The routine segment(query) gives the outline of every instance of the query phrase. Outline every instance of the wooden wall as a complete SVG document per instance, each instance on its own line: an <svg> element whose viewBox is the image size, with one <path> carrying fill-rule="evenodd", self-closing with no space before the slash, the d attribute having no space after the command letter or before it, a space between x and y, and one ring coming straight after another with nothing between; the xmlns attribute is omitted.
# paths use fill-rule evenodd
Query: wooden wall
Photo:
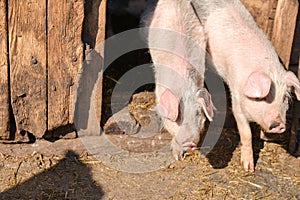
<svg viewBox="0 0 300 200"><path fill-rule="evenodd" d="M37 137L41 137L46 133L50 133L62 127L73 126L73 87L85 55L84 53L87 48L93 48L104 39L105 27L106 0L62 0L58 1L50 0L0 0L0 135L1 139L7 139L11 137L16 128L16 133L31 133ZM264 31L273 43L284 64L288 67L290 61L298 4L298 0L241 0L250 11L259 25ZM97 94L97 107L101 109L101 82L99 84L99 94ZM101 110L96 110L97 114L101 116ZM293 45L296 49L300 47Z"/></svg>
<svg viewBox="0 0 300 200"><path fill-rule="evenodd" d="M81 66L84 57L85 45L91 45L82 40L83 27L88 28L92 26L90 18L97 16L100 20L102 24L94 29L94 35L98 36L98 41L104 40L105 25L103 19L105 19L105 0L91 1L96 3L92 9L86 8L86 4L84 0L62 0L58 1L40 0L0 0L0 94L0 136L3 140L9 138L9 133L15 128L17 133L24 133L29 132L37 137L41 137L47 132L66 126L72 126L73 122L73 86L76 80L77 73Z"/></svg>
<svg viewBox="0 0 300 200"><path fill-rule="evenodd" d="M8 73L9 75L8 69L9 71L8 64L8 57L7 50L8 52L7 33L7 28L6 1L4 0L0 0L0 136L6 138L8 138L9 134L9 101L9 86Z"/></svg>

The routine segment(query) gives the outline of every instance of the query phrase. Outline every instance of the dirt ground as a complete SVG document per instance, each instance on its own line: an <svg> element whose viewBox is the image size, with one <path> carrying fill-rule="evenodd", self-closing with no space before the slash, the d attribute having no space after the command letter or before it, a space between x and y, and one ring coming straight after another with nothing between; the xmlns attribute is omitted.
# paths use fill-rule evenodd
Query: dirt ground
<svg viewBox="0 0 300 200"><path fill-rule="evenodd" d="M182 161L173 162L156 171L141 173L129 173L116 170L104 164L99 160L94 158L86 149L80 138L68 140L64 139L53 142L38 140L33 144L0 144L0 199L300 199L300 160L289 155L281 144L266 142L257 139L254 144L257 158L256 169L254 173L244 173L239 161L240 151L237 132L231 129L223 130L222 136L212 152L205 156L199 152L195 152L189 155Z"/></svg>
<svg viewBox="0 0 300 200"><path fill-rule="evenodd" d="M237 130L233 128L213 127L211 133L213 138L218 138L217 143L202 143L198 151L186 153L184 161L174 161L171 154L170 147L171 135L163 130L151 135L151 127L145 128L153 119L151 107L154 103L154 92L145 92L133 96L127 110L139 124L143 125L137 134L128 135L116 130L112 125L109 134L104 134L105 140L99 139L101 135L85 135L79 134L79 138L67 139L68 137L50 142L45 140L38 139L33 144L23 143L9 143L4 141L0 142L0 199L114 199L200 199L300 199L300 160L287 153L287 138L278 143L261 141L255 126L253 130L253 142L256 164L256 169L254 173L247 173L243 171L240 162L239 136ZM126 126L134 121L126 115L120 115ZM118 147L118 151L110 151L114 147ZM103 146L98 144L105 141Z"/></svg>

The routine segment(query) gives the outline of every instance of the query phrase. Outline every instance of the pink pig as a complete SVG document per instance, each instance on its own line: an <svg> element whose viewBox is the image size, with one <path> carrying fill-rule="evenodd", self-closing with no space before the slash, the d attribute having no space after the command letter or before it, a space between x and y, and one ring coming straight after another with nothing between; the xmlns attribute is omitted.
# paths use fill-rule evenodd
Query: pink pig
<svg viewBox="0 0 300 200"><path fill-rule="evenodd" d="M252 137L249 122L257 122L266 132L273 133L283 133L286 129L286 112L288 108L289 92L293 90L300 101L300 83L296 76L291 72L287 72L281 64L273 47L261 30L258 27L250 14L239 0L223 1L196 1L192 1L200 20L204 25L208 40L209 52L217 72L225 81L229 86L231 92L233 113L235 117L240 135L241 141L241 160L246 171L254 171L254 163L252 145Z"/></svg>
<svg viewBox="0 0 300 200"><path fill-rule="evenodd" d="M148 40L149 47L154 66L156 90L155 89L157 110L162 119L164 128L174 136L171 145L174 157L178 159L182 156L185 151L196 149L200 137L200 133L204 128L204 123L207 119L212 120L213 114L213 106L210 95L204 87L205 55L206 43L207 43L203 27L200 23L188 1L174 0L152 1L148 1L148 5L143 18L144 26L149 27Z"/></svg>

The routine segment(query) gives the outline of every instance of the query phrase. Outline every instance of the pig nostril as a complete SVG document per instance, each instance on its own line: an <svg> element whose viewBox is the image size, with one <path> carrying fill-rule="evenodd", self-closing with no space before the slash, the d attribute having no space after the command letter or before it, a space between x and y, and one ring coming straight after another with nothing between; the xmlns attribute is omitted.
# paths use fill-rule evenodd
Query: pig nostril
<svg viewBox="0 0 300 200"><path fill-rule="evenodd" d="M286 131L286 128L285 127L281 127L280 129L280 133L281 131L282 133Z"/></svg>
<svg viewBox="0 0 300 200"><path fill-rule="evenodd" d="M279 125L280 127L280 123L277 122L273 122L269 128L269 130L271 130L278 127Z"/></svg>

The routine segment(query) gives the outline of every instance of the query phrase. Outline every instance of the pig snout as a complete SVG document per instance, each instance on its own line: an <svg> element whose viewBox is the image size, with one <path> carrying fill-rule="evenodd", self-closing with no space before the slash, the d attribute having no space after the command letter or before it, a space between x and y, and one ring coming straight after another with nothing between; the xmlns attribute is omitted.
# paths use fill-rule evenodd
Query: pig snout
<svg viewBox="0 0 300 200"><path fill-rule="evenodd" d="M286 128L285 124L281 122L272 122L269 128L268 133L281 133L285 132Z"/></svg>

